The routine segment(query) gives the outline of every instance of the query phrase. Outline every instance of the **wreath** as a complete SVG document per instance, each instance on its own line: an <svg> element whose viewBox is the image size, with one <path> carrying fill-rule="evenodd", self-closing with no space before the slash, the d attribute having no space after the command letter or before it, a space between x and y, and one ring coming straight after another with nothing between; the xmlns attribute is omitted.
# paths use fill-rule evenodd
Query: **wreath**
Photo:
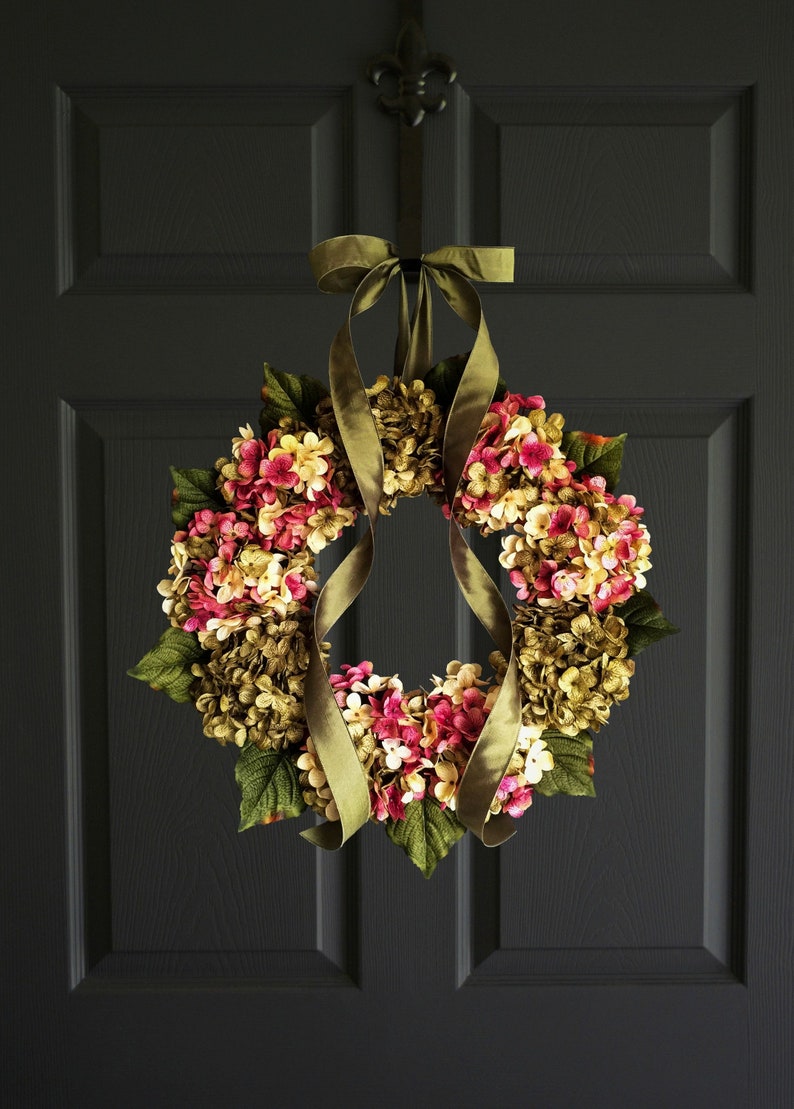
<svg viewBox="0 0 794 1109"><path fill-rule="evenodd" d="M460 816L461 786L514 662L519 711L518 730L508 737L509 762L488 767L483 824L526 813L536 794L593 795L592 737L627 696L637 653L673 630L644 586L652 552L642 510L632 495L616 495L625 436L605 437L565 429L562 415L547 412L542 397L512 393L499 377L452 496L445 483L444 452L453 407L471 358L463 354L433 366L423 377L383 376L361 391L380 444L383 465L376 511L388 516L401 498L428 495L439 503L454 527L500 535L500 560L518 594L509 630L513 646L490 654L490 675L476 662L452 661L422 689L406 690L397 675L380 675L371 661L348 662L329 674L327 641L317 637L316 610L320 586L314 558L368 512L334 398L321 380L279 372L266 364L259 434L243 425L228 452L209 469L172 469L174 525L169 576L158 585L170 626L129 674L199 710L205 735L240 750L235 774L242 793L240 830L293 817L309 808L339 828L343 778L330 772L337 749L318 744L317 697L310 693L313 648L366 789L367 812L428 876L473 821Z"/></svg>

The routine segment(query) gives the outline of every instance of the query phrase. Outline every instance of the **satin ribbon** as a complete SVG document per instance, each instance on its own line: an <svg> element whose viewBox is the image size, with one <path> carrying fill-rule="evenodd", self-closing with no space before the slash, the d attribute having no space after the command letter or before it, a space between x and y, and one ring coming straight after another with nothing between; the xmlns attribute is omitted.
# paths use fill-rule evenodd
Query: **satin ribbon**
<svg viewBox="0 0 794 1109"><path fill-rule="evenodd" d="M450 510L469 455L498 382L498 362L483 315L480 299L469 281L513 281L513 250L508 248L445 247L422 256L416 305L412 319L408 320L407 293L396 249L386 240L353 234L324 241L313 249L309 258L321 292L354 292L347 318L332 343L329 360L330 391L342 439L368 517L369 529L327 581L317 600L305 684L307 725L341 818L301 833L318 846L333 849L345 842L369 817L369 796L365 774L325 673L320 648L322 640L363 589L372 567L383 477L383 453L352 343L352 319L375 304L397 274L401 283L395 371L406 383L427 373L432 359L431 278L453 310L477 335L448 415L443 446L443 472ZM521 722L521 702L510 616L500 592L469 547L450 511L449 550L454 573L465 599L508 662L504 681L461 780L457 802L457 817L487 845L496 846L514 833L513 821L504 814L488 818L490 806L511 759Z"/></svg>

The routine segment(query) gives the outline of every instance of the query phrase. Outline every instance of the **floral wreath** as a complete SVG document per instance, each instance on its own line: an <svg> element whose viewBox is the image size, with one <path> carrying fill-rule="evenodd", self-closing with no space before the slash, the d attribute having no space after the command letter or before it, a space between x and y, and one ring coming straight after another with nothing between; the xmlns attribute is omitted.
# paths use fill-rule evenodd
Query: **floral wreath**
<svg viewBox="0 0 794 1109"><path fill-rule="evenodd" d="M158 587L171 626L130 673L178 701L193 701L207 736L240 749L235 773L242 793L240 830L300 815L308 806L338 830L344 778L333 764L337 749L315 742L325 720L316 723L318 696L310 695L313 649L318 649L320 670L366 790L366 811L428 876L472 821L461 815L461 787L514 662L519 724L478 788L486 806L482 824L522 816L537 794L593 795L592 734L607 722L612 706L627 699L636 653L674 630L644 587L652 552L642 510L632 495L615 495L625 438L564 431L563 416L547 413L542 397L513 394L499 378L451 498L445 483L444 453L454 402L463 386L470 354L435 364L423 377L383 376L362 390L384 461L376 510L388 516L400 498L430 494L456 528L500 534L500 560L517 592L508 645L490 654L491 676L477 663L453 661L423 689L406 691L397 675L379 676L370 660L344 665L328 675L328 647L315 623L319 584L314 557L368 512L333 394L320 380L283 374L266 364L259 437L247 424L212 469L174 469L172 558L167 577Z"/></svg>

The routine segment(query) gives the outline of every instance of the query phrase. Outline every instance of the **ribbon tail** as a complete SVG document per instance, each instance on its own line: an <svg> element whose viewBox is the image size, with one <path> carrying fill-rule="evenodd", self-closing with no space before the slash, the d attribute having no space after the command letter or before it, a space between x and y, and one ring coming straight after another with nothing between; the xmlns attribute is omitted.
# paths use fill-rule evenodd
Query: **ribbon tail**
<svg viewBox="0 0 794 1109"><path fill-rule="evenodd" d="M498 360L492 345L477 292L458 271L431 268L431 272L449 305L477 334L448 416L443 449L444 477L450 511L450 554L455 575L465 600L507 660L507 670L495 702L462 777L457 800L457 814L462 823L488 846L496 846L514 834L513 820L501 814L491 816L490 809L495 795L512 757L521 724L521 700L510 616L499 589L466 543L453 512L455 496L463 471L498 382Z"/></svg>
<svg viewBox="0 0 794 1109"><path fill-rule="evenodd" d="M513 642L511 619L499 590L467 544L457 523L450 519L450 551L453 567L464 598L508 662L507 670L497 697L464 771L457 798L457 817L487 846L497 846L515 833L514 821L505 814L490 814L490 808L497 790L508 769L515 747L521 720L521 702L517 663Z"/></svg>
<svg viewBox="0 0 794 1109"><path fill-rule="evenodd" d="M432 365L433 334L431 289L424 266L420 270L417 298L411 322L410 342L402 379L404 383L408 384L415 379L425 379Z"/></svg>
<svg viewBox="0 0 794 1109"><path fill-rule="evenodd" d="M354 601L367 581L374 560L375 538L383 480L383 460L382 449L353 346L351 330L352 319L378 302L398 266L395 260L385 260L368 272L358 285L345 322L332 343L329 359L330 390L342 440L368 517L369 529L328 579L316 603L305 684L305 704L308 729L339 813L339 821L306 830L300 834L315 845L336 850L370 818L369 787L352 739L325 672L320 645L324 637Z"/></svg>
<svg viewBox="0 0 794 1109"><path fill-rule="evenodd" d="M332 850L337 849L367 821L370 811L369 791L365 775L345 722L327 679L321 653L321 642L358 594L366 581L373 559L373 530L369 530L349 553L322 589L315 608L313 633L310 642L309 665L304 680L304 697L309 730L339 812L339 819L303 831L300 835L317 846Z"/></svg>

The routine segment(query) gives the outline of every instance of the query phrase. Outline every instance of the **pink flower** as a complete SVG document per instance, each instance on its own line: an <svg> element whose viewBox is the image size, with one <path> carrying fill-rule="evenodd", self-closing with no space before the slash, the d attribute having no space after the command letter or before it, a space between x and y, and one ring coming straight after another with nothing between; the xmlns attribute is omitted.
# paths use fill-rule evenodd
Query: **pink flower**
<svg viewBox="0 0 794 1109"><path fill-rule="evenodd" d="M636 504L636 498L628 494L624 494L617 498L617 503L621 504L629 508L632 516L638 517L644 514L644 508Z"/></svg>
<svg viewBox="0 0 794 1109"><path fill-rule="evenodd" d="M595 596L592 600L592 608L599 613L611 605L624 603L633 594L633 577L626 575L618 575L608 579L600 585Z"/></svg>
<svg viewBox="0 0 794 1109"><path fill-rule="evenodd" d="M520 601L529 599L534 595L530 589L530 586L521 570L512 570L509 574L509 579L513 585L518 589L517 597Z"/></svg>
<svg viewBox="0 0 794 1109"><path fill-rule="evenodd" d="M555 537L566 533L572 525L574 518L574 509L572 505L563 504L554 510L551 515L548 533L549 537Z"/></svg>
<svg viewBox="0 0 794 1109"><path fill-rule="evenodd" d="M579 538L587 538L590 534L590 513L588 507L582 504L575 506L564 504L559 506L552 512L548 532L549 537L554 537L564 534L570 530L574 532Z"/></svg>
<svg viewBox="0 0 794 1109"><path fill-rule="evenodd" d="M404 718L403 697L402 689L395 689L390 691L380 700L373 698L373 713L376 717L373 722L372 729L384 744L386 739L397 739L400 735L400 725Z"/></svg>
<svg viewBox="0 0 794 1109"><path fill-rule="evenodd" d="M506 393L502 400L491 404L488 411L498 417L498 424L493 425L505 432L511 420L519 411L518 395Z"/></svg>
<svg viewBox="0 0 794 1109"><path fill-rule="evenodd" d="M394 784L384 787L376 783L371 792L371 799L372 811L378 821L384 821L389 817L394 820L405 820L405 807L398 787Z"/></svg>
<svg viewBox="0 0 794 1109"><path fill-rule="evenodd" d="M544 560L541 564L540 568L534 582L534 587L539 595L551 595L553 592L552 582L554 574L558 571L559 567L557 562L552 560Z"/></svg>
<svg viewBox="0 0 794 1109"><path fill-rule="evenodd" d="M292 573L285 576L285 583L294 600L303 600L308 596L309 592L305 581L299 573Z"/></svg>
<svg viewBox="0 0 794 1109"><path fill-rule="evenodd" d="M504 801L514 790L518 788L518 784L517 779L513 776L505 776L502 780L495 796L500 800Z"/></svg>
<svg viewBox="0 0 794 1109"><path fill-rule="evenodd" d="M264 459L260 466L260 475L270 485L290 488L299 484L299 475L293 470L294 458L289 454L280 454L274 459Z"/></svg>
<svg viewBox="0 0 794 1109"><path fill-rule="evenodd" d="M245 478L251 479L259 473L259 466L264 455L265 443L259 439L248 439L241 442L237 448L238 462L238 472Z"/></svg>
<svg viewBox="0 0 794 1109"><path fill-rule="evenodd" d="M612 496L606 492L606 480L603 476L583 474L581 479L582 485L589 491L604 494L608 497Z"/></svg>
<svg viewBox="0 0 794 1109"><path fill-rule="evenodd" d="M192 536L201 536L206 535L211 532L216 525L216 521L217 513L212 509L209 508L200 510L194 514L188 528L188 534Z"/></svg>
<svg viewBox="0 0 794 1109"><path fill-rule="evenodd" d="M562 569L553 574L551 580L551 591L553 596L558 599L569 600L573 598L577 592L577 587L582 578L581 573Z"/></svg>
<svg viewBox="0 0 794 1109"><path fill-rule="evenodd" d="M217 521L218 530L221 536L226 540L242 540L247 541L253 537L252 529L248 522L242 519L232 512L228 512L218 516Z"/></svg>
<svg viewBox="0 0 794 1109"><path fill-rule="evenodd" d="M490 474L497 473L502 467L499 455L496 449L490 446L485 446L479 449L475 448L470 455L467 464L467 469L470 464L475 461L481 462L485 469Z"/></svg>
<svg viewBox="0 0 794 1109"><path fill-rule="evenodd" d="M532 804L533 790L530 786L524 786L515 790L503 806L503 811L512 817L517 818L521 817L524 813Z"/></svg>
<svg viewBox="0 0 794 1109"><path fill-rule="evenodd" d="M545 462L553 456L554 450L549 444L539 441L535 433L531 432L524 441L519 452L519 462L532 477L537 477L542 473Z"/></svg>
<svg viewBox="0 0 794 1109"><path fill-rule="evenodd" d="M352 686L353 683L359 681L364 682L373 674L373 664L368 661L364 661L355 666L348 664L342 664L343 674L332 674L330 677L330 684L335 688L339 688L345 686Z"/></svg>

